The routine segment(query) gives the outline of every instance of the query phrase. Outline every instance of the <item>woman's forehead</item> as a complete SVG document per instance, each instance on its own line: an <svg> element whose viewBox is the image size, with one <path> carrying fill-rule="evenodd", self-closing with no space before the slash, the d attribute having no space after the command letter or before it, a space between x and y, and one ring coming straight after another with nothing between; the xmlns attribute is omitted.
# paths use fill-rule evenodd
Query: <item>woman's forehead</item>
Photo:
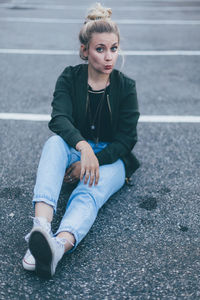
<svg viewBox="0 0 200 300"><path fill-rule="evenodd" d="M92 36L90 43L95 44L111 44L118 43L118 36L114 33L93 33Z"/></svg>

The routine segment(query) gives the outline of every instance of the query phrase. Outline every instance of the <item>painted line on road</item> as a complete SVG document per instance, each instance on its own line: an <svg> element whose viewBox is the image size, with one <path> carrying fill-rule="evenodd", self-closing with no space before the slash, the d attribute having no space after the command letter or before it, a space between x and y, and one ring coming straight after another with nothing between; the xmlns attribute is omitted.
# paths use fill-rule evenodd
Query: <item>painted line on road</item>
<svg viewBox="0 0 200 300"><path fill-rule="evenodd" d="M150 51L146 50L142 51L143 50L136 51L129 50L125 51L121 51L121 53L127 56L198 56L200 55L200 51L198 50L154 50Z"/></svg>
<svg viewBox="0 0 200 300"><path fill-rule="evenodd" d="M50 115L44 114L37 114L19 113L0 113L0 119L3 120L11 120L28 121L49 121L50 119Z"/></svg>
<svg viewBox="0 0 200 300"><path fill-rule="evenodd" d="M124 50L119 53L120 55L133 56L200 56L200 50L149 50ZM0 54L10 54L31 55L78 55L80 51L72 50L50 50L32 49L0 49Z"/></svg>
<svg viewBox="0 0 200 300"><path fill-rule="evenodd" d="M200 116L188 116L168 115L144 115L140 116L139 122L146 123L200 123ZM30 121L49 121L51 117L47 114L38 114L18 113L0 113L0 119L3 120L9 120Z"/></svg>
<svg viewBox="0 0 200 300"><path fill-rule="evenodd" d="M73 19L43 18L37 18L17 17L0 17L0 22L14 22L31 23L52 24L82 24L84 20L80 19ZM115 21L119 24L126 25L177 25L200 25L200 20L142 20L124 19L121 19L117 20L112 20Z"/></svg>
<svg viewBox="0 0 200 300"><path fill-rule="evenodd" d="M79 51L69 50L52 50L30 49L0 49L0 54L18 54L35 55L78 55Z"/></svg>
<svg viewBox="0 0 200 300"><path fill-rule="evenodd" d="M139 120L140 122L149 123L185 123L200 123L200 116L187 116L169 115L142 115Z"/></svg>
<svg viewBox="0 0 200 300"><path fill-rule="evenodd" d="M21 9L36 9L57 10L83 10L87 11L89 7L80 5L79 6L71 5L44 5L16 3L7 4L3 3L5 4L0 4L0 8ZM189 7L181 6L168 6L164 7L154 6L118 6L113 9L113 11L179 11L177 12L186 11L195 11L200 10L200 6L187 6Z"/></svg>
<svg viewBox="0 0 200 300"><path fill-rule="evenodd" d="M134 0L135 5L137 3L142 3L144 2L145 4L149 2L150 3L154 2L158 2L163 4L164 3L172 2L173 4L177 2L177 3L182 2L180 3L190 4L191 0L161 0L163 1L159 0ZM25 4L29 1L29 3L32 2L28 0L11 0L11 3L12 5L17 4ZM197 4L198 6L199 1L197 0L193 0L192 2ZM34 1L31 1L33 2L32 5L34 5ZM131 2L132 2L132 0L128 0ZM111 2L113 1L111 0L110 0ZM113 0L114 2L116 1L114 0ZM29 4L27 4L29 5L31 4Z"/></svg>
<svg viewBox="0 0 200 300"><path fill-rule="evenodd" d="M117 20L116 19L117 24L123 24L127 25L131 24L136 25L200 25L200 20L140 20L126 19L122 20L124 19L119 20L121 19Z"/></svg>
<svg viewBox="0 0 200 300"><path fill-rule="evenodd" d="M157 2L161 3L162 1L162 4L168 2L166 3L171 2L173 3L173 4L177 2L177 3L182 2L180 3L190 4L191 0L161 0L163 1L159 0L134 0L134 3L142 3L144 2L145 4L149 2L150 3L155 2ZM28 2L26 1L32 2L28 0L11 0L11 3L9 3L13 5L18 4L24 4ZM194 0L191 2L199 4L198 3L200 2L198 0ZM128 1L132 2L132 0L130 0ZM113 1L111 0L110 0L111 2ZM116 1L114 0L113 0L114 2ZM34 5L34 3L31 4ZM28 5L30 5L29 3Z"/></svg>

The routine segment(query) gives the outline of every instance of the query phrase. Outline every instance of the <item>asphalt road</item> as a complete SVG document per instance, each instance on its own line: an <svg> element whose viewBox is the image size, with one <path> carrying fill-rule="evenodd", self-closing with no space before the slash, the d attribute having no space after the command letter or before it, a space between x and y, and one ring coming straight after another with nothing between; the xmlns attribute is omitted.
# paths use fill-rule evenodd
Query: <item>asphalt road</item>
<svg viewBox="0 0 200 300"><path fill-rule="evenodd" d="M89 233L73 253L64 257L53 279L47 281L39 279L35 274L23 270L21 262L27 246L23 237L31 230L33 212L31 202L37 167L43 144L51 134L47 127L47 122L17 121L0 119L0 223L0 300L70 299L114 300L129 299L143 300L147 299L158 300L190 299L195 300L200 298L200 213L199 209L200 197L199 179L200 159L200 123L139 123L138 130L139 140L134 150L141 163L141 167L133 176L133 186L125 186L104 205ZM150 56L127 56L122 71L136 80L141 115L200 115L200 55ZM52 23L30 22L31 18L82 19L91 1L47 1L43 0L19 1L0 1L0 49L23 49L78 50L78 34L81 24L64 24ZM57 77L67 65L73 65L81 62L77 55L36 55L0 53L0 113L21 113L50 114L52 95ZM126 50L200 50L200 25L134 25L120 24L121 37L121 49ZM105 5L113 7L113 18L120 20L200 20L200 1L161 0L131 1L104 1ZM70 191L68 185L63 185L59 201L58 213L53 222L53 228L55 232L64 211ZM19 18L30 18L29 22L19 21ZM16 18L10 21L5 18Z"/></svg>

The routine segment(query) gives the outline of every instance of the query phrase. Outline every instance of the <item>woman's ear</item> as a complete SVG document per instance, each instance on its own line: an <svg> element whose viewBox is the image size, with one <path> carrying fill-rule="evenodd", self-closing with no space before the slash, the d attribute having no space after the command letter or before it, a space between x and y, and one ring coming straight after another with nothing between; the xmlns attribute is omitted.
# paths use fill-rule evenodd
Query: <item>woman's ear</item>
<svg viewBox="0 0 200 300"><path fill-rule="evenodd" d="M88 55L88 48L83 44L81 44L81 50L85 58L86 57L87 59Z"/></svg>

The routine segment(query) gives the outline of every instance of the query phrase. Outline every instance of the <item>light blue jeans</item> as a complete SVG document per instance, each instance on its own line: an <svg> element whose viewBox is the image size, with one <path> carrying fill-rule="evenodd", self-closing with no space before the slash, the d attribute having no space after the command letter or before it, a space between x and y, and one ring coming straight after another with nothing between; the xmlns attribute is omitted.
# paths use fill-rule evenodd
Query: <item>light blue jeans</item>
<svg viewBox="0 0 200 300"><path fill-rule="evenodd" d="M60 226L55 235L56 235L60 232L69 232L73 234L76 240L75 245L70 252L74 250L87 233L95 221L98 211L111 195L118 191L123 185L125 181L125 170L123 161L119 159L115 163L101 166L99 169L100 175L98 185L90 187L81 180L73 191L68 201L65 214L62 219ZM56 135L49 138L45 144L42 153L39 164L34 192L33 205L37 202L44 202L52 206L56 213L57 204L63 181L66 169L73 163L80 160L80 153L73 148L68 146L67 144L60 136ZM107 143L101 143L96 144L88 140L95 153L100 151L107 146Z"/></svg>

